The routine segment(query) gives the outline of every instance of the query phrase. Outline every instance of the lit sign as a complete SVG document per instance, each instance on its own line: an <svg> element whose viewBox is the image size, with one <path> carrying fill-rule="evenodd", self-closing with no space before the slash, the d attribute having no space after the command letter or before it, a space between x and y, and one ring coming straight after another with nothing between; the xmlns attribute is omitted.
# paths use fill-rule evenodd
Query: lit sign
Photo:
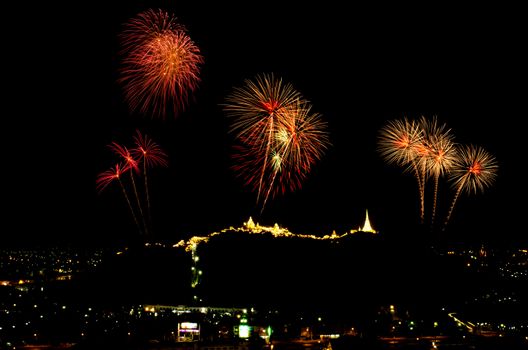
<svg viewBox="0 0 528 350"><path fill-rule="evenodd" d="M246 325L239 325L239 337L242 338L249 338L250 334L250 326Z"/></svg>
<svg viewBox="0 0 528 350"><path fill-rule="evenodd" d="M198 324L193 322L183 322L181 323L180 324L180 328L183 329L198 329Z"/></svg>

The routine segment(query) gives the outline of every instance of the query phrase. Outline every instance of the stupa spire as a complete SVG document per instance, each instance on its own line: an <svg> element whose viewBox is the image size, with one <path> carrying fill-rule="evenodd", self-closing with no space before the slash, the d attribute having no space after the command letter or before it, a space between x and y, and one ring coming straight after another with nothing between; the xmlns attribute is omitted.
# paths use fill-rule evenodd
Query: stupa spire
<svg viewBox="0 0 528 350"><path fill-rule="evenodd" d="M368 214L368 209L366 209L366 213L365 222L362 228L360 228L360 231L365 232L374 233L378 233L377 231L373 229L370 223L369 217Z"/></svg>

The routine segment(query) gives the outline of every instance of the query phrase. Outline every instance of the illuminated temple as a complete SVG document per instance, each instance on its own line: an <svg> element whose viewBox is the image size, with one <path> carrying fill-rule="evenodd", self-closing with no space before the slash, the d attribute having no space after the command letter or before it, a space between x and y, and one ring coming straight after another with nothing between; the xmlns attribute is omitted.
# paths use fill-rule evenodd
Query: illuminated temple
<svg viewBox="0 0 528 350"><path fill-rule="evenodd" d="M366 213L365 222L362 228L361 226L356 230L352 230L351 233L359 232L363 232L376 234L379 232L375 230L371 226L368 214L368 210L366 210Z"/></svg>
<svg viewBox="0 0 528 350"><path fill-rule="evenodd" d="M192 257L193 265L191 269L192 278L191 287L196 288L200 283L202 272L198 265L199 258L197 249L199 245L208 243L213 237L223 235L241 234L252 235L270 235L275 238L287 238L304 239L320 241L338 241L359 232L374 234L378 234L378 231L374 230L370 222L368 214L368 209L366 212L365 221L363 225L342 234L338 234L334 229L332 233L321 236L310 234L291 233L287 228L280 227L276 222L273 226L264 226L254 222L252 217L240 227L236 228L232 226L222 230L210 233L204 236L194 236L187 240L181 240L177 243L173 245L173 248L182 248L191 253Z"/></svg>
<svg viewBox="0 0 528 350"><path fill-rule="evenodd" d="M262 226L258 223L255 223L251 217L247 222L244 222L243 226L238 228L230 227L217 232L213 232L205 236L192 236L188 241L182 240L172 246L175 248L183 248L189 252L195 252L200 243L207 243L212 237L224 234L240 232L240 233L251 234L271 234L274 238L282 237L308 239L317 240L338 240L355 233L360 232L378 234L378 231L373 229L368 216L368 210L366 210L366 215L364 225L339 235L334 231L330 234L319 236L311 234L296 234L291 232L286 228L280 227L276 222L274 226Z"/></svg>

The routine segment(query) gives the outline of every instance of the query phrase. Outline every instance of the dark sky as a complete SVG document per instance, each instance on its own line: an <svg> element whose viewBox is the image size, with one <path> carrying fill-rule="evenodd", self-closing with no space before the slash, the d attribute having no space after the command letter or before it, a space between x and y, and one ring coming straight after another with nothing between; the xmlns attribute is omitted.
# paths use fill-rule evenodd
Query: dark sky
<svg viewBox="0 0 528 350"><path fill-rule="evenodd" d="M196 1L122 1L111 4L87 2L60 8L40 8L12 28L14 39L6 71L9 77L4 130L6 153L4 226L1 242L30 242L80 241L99 244L137 234L117 185L98 195L95 189L96 174L112 165L113 158L106 145L113 141L129 144L137 127L154 138L170 155L170 168L151 171L151 193L156 234L175 240L197 233L239 224L251 215L265 225L277 222L296 232L323 234L358 227L368 207L374 226L395 237L418 221L418 197L415 179L396 168L385 165L375 150L378 130L390 119L436 115L453 129L457 142L479 144L498 157L500 168L497 184L482 195L459 198L448 234L463 241L477 238L513 241L524 240L524 193L521 148L522 121L526 113L524 31L514 9L490 8L373 8L323 2L313 6L275 1L243 5L210 5ZM228 122L219 105L234 86L263 72L273 72L294 85L327 120L333 145L308 177L301 190L274 198L260 215L253 194L235 178L230 157L232 141ZM201 85L187 111L176 119L156 120L128 112L117 81L119 62L119 34L125 21L148 8L162 8L176 15L205 56ZM442 182L442 211L453 195Z"/></svg>

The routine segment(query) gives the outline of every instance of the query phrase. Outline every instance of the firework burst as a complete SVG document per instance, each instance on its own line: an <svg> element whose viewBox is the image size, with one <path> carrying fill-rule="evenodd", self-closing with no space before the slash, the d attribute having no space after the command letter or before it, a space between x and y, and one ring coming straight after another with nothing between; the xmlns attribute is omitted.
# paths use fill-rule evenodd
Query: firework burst
<svg viewBox="0 0 528 350"><path fill-rule="evenodd" d="M144 213L142 202L144 198L140 199L135 179L135 176L140 176L139 163L143 162L143 170L145 189L145 195L148 206L150 220L150 203L148 191L147 168L151 168L157 166L168 166L167 155L158 144L146 135L142 135L138 130L134 136L135 148L130 150L126 147L116 142L112 142L108 146L112 152L120 158L120 162L113 167L99 174L96 180L97 191L101 192L114 181L118 181L136 224L141 234L149 234L151 220L147 223ZM136 209L134 208L123 182L123 173L130 172L130 180L135 196ZM136 211L143 225L141 227Z"/></svg>
<svg viewBox="0 0 528 350"><path fill-rule="evenodd" d="M109 185L113 182L117 180L120 185L121 189L129 208L134 221L141 235L142 232L141 227L138 220L129 197L127 193L124 185L121 179L121 176L124 172L132 170L129 165L123 165L117 164L108 170L102 172L97 176L96 183L96 187L100 193Z"/></svg>
<svg viewBox="0 0 528 350"><path fill-rule="evenodd" d="M283 111L283 115L274 133L275 137L274 144L274 148L284 163L290 166L295 172L303 177L311 170L311 166L322 157L324 151L330 144L327 131L327 125L322 119L320 114L312 112L310 104L303 104L294 109L288 108Z"/></svg>
<svg viewBox="0 0 528 350"><path fill-rule="evenodd" d="M138 110L143 113L151 112L154 116L165 117L170 109L176 115L186 107L190 96L197 88L200 81L200 67L203 63L203 58L199 49L188 35L185 27L177 23L175 18L164 11L151 9L139 14L136 18L132 19L126 24L123 33L123 57L120 81L124 85L125 98L132 110Z"/></svg>
<svg viewBox="0 0 528 350"><path fill-rule="evenodd" d="M462 146L458 147L457 152L458 156L454 160L450 176L451 184L456 190L452 203L445 221L445 226L448 223L459 195L463 190L469 194L474 194L482 192L493 184L496 178L498 169L498 165L495 157L482 148L477 146L470 145L468 146Z"/></svg>
<svg viewBox="0 0 528 350"><path fill-rule="evenodd" d="M431 225L434 225L436 213L438 193L439 178L449 173L457 157L453 134L446 124L439 124L436 116L429 120L422 117L421 124L424 131L424 143L429 150L425 165L427 169L427 173L433 177L434 181L434 190L433 205L431 217Z"/></svg>
<svg viewBox="0 0 528 350"><path fill-rule="evenodd" d="M236 89L228 98L224 109L229 117L233 118L231 132L235 134L239 143L235 148L236 152L234 157L237 164L234 168L238 175L244 179L244 183L257 192L257 203L261 202L263 210L269 198L279 193L285 193L287 189L294 191L300 187L303 179L307 176L313 164L322 157L323 152L330 144L325 124L318 113L311 112L311 105L290 85L270 74L257 76L255 81L245 80L245 86Z"/></svg>
<svg viewBox="0 0 528 350"><path fill-rule="evenodd" d="M151 211L150 198L148 186L147 168L151 168L156 166L160 166L164 167L168 166L167 154L163 151L159 145L146 135L143 136L137 129L134 139L136 147L131 152L136 158L143 162L143 169L145 193L147 204L149 223L152 221L151 216Z"/></svg>
<svg viewBox="0 0 528 350"><path fill-rule="evenodd" d="M406 117L399 120L388 121L390 122L381 129L378 139L378 151L388 164L395 164L406 168L406 170L413 172L416 178L418 187L420 202L420 214L421 220L423 223L425 213L424 208L424 194L426 169L425 160L429 152L424 142L424 132L422 126L417 122L408 120Z"/></svg>
<svg viewBox="0 0 528 350"><path fill-rule="evenodd" d="M115 142L113 142L108 146L114 153L123 158L126 163L125 163L129 170L132 187L133 188L138 208L145 232L148 233L147 225L145 219L143 212L142 206L140 201L134 176L134 171L139 173L139 169L137 160L133 158L130 152L126 147L119 144Z"/></svg>
<svg viewBox="0 0 528 350"><path fill-rule="evenodd" d="M421 223L424 223L425 209L425 183L430 176L434 179L434 193L431 220L431 228L433 230L437 209L439 178L447 175L455 189L455 194L444 223L444 229L448 222L460 193L465 190L469 193L475 193L483 190L491 185L495 179L498 166L494 157L480 147L471 146L457 147L454 141L454 136L446 124L440 124L436 116L430 119L422 116L417 122L404 119L391 121L381 129L378 140L378 149L381 155L387 163L401 166L407 171L413 172L417 180L420 198L420 215Z"/></svg>
<svg viewBox="0 0 528 350"><path fill-rule="evenodd" d="M410 121L406 118L389 121L388 124L381 129L378 140L378 150L387 163L391 164L395 164L399 166L407 166L415 160L416 156L416 147L423 141L423 132L419 125L414 121Z"/></svg>
<svg viewBox="0 0 528 350"><path fill-rule="evenodd" d="M116 142L112 142L108 147L116 154L121 157L122 157L125 162L127 171L129 169L134 170L137 172L139 169L137 160L135 160L131 153L126 147L121 145Z"/></svg>
<svg viewBox="0 0 528 350"><path fill-rule="evenodd" d="M100 193L109 185L114 181L120 179L120 176L123 171L122 168L123 168L120 164L116 164L116 165L108 170L104 171L99 174L98 175L96 181L96 187L99 193Z"/></svg>
<svg viewBox="0 0 528 350"><path fill-rule="evenodd" d="M168 159L167 155L159 145L149 137L146 135L143 136L139 130L137 130L135 135L134 140L136 147L131 150L132 155L138 160L143 161L144 167L152 168L157 166L166 167L168 166Z"/></svg>
<svg viewBox="0 0 528 350"><path fill-rule="evenodd" d="M258 76L253 80L245 80L245 85L242 87L236 87L231 95L227 97L224 110L228 116L233 118L230 132L236 133L236 137L242 137L248 135L254 135L256 129L265 129L259 134L266 138L266 133L273 128L274 122L281 118L283 111L288 108L296 108L303 100L301 94L293 88L291 84L287 83L283 83L282 79L276 77L272 74L263 74Z"/></svg>

